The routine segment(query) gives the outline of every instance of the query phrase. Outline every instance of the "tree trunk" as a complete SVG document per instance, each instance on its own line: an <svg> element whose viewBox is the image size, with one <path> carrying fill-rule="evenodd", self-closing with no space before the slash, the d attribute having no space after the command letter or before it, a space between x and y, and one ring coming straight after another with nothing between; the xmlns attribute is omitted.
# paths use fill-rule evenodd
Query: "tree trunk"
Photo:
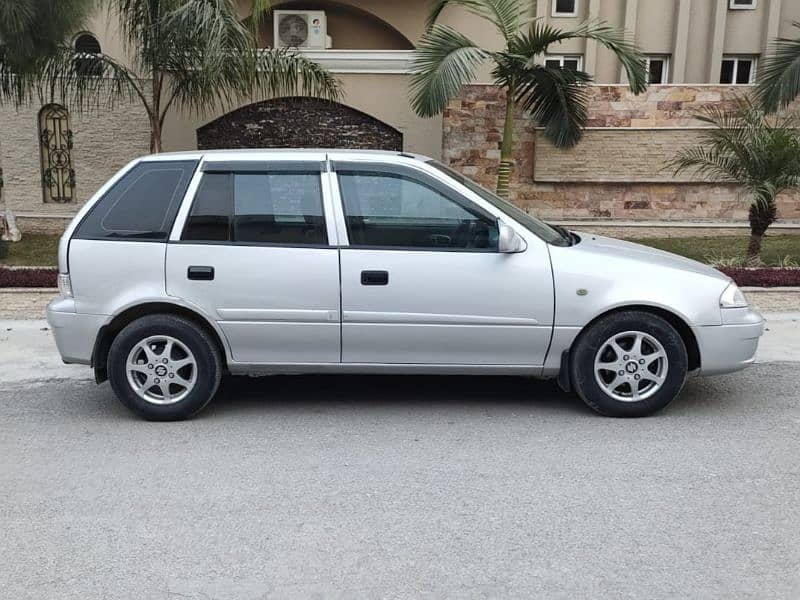
<svg viewBox="0 0 800 600"><path fill-rule="evenodd" d="M762 192L757 194L749 210L749 220L751 232L751 236L748 244L746 261L748 266L759 266L763 264L760 256L762 244L762 239L768 228L777 219L777 208L775 200L775 193Z"/></svg>
<svg viewBox="0 0 800 600"><path fill-rule="evenodd" d="M162 128L160 120L158 117L151 117L150 122L151 129L150 144L150 153L153 154L160 153L162 149Z"/></svg>
<svg viewBox="0 0 800 600"><path fill-rule="evenodd" d="M509 88L507 92L505 121L502 140L500 162L498 170L497 187L496 191L498 195L504 198L509 198L510 184L513 167L513 134L515 103L513 90Z"/></svg>
<svg viewBox="0 0 800 600"><path fill-rule="evenodd" d="M750 231L752 232L749 241L747 251L747 266L759 266L763 264L760 257L762 244L763 234Z"/></svg>

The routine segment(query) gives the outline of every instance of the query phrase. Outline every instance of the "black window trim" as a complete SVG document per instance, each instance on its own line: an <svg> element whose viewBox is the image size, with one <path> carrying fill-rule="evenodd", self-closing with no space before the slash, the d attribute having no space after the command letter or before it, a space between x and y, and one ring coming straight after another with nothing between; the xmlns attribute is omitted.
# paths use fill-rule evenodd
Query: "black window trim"
<svg viewBox="0 0 800 600"><path fill-rule="evenodd" d="M133 163L123 173L119 173L115 181L89 209L74 228L70 239L78 240L124 242L149 243L168 243L174 225L181 207L185 201L192 181L200 163L200 159L183 159L177 158L173 160L140 160ZM168 223L163 238L139 238L134 235L124 236L120 235L94 236L80 236L79 233L85 222L98 206L104 197L116 190L125 177L141 165L167 165L177 163L187 164L187 176L182 195L177 198L177 206L171 219ZM195 163L189 168L189 163ZM144 236L149 232L143 232ZM175 196L173 192L173 201Z"/></svg>
<svg viewBox="0 0 800 600"><path fill-rule="evenodd" d="M202 174L190 203L179 239L168 242L185 245L205 245L251 247L304 248L324 249L339 248L331 243L328 231L328 219L325 213L324 184L321 173L325 172L326 163L319 161L214 161L203 163L200 169ZM234 217L235 212L234 177L236 173L273 175L280 174L293 174L302 173L312 175L317 174L320 181L320 202L322 210L323 230L327 244L307 244L268 242L236 241L234 237ZM225 241L221 240L192 240L184 239L200 186L206 173L211 174L227 174L229 181L228 208L229 218L229 239Z"/></svg>
<svg viewBox="0 0 800 600"><path fill-rule="evenodd" d="M340 178L340 173L386 174L404 177L430 188L469 212L486 219L498 226L499 218L437 179L422 169L415 168L411 166L387 162L357 161L332 161L333 171L336 175L341 207L348 243L343 249L382 250L391 251L438 252L452 252L487 254L498 254L500 249L430 247L412 246L387 246L350 243L350 228L347 222L347 213Z"/></svg>

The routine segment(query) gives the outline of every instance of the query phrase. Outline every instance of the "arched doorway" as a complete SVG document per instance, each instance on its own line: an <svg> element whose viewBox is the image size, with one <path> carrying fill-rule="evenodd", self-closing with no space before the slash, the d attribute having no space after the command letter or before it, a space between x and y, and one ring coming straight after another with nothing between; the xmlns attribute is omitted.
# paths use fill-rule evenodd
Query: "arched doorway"
<svg viewBox="0 0 800 600"><path fill-rule="evenodd" d="M387 124L353 108L334 102L302 97L288 97L258 102L235 110L197 129L197 149L268 148L327 148L350 149L377 149L399 151L403 150L403 136L401 132Z"/></svg>

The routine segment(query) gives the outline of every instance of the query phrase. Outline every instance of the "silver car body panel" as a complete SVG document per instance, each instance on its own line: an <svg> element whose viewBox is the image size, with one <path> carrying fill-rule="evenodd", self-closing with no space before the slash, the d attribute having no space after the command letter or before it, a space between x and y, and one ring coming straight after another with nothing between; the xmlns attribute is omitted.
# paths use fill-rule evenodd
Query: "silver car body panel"
<svg viewBox="0 0 800 600"><path fill-rule="evenodd" d="M646 247L583 233L579 244L567 247L549 245L492 204L415 156L375 152L275 151L223 151L163 154L133 161L99 190L68 226L59 246L59 271L70 273L75 298L57 298L47 310L61 356L68 362L89 363L99 329L128 309L152 302L172 304L194 312L214 329L223 344L229 371L244 374L327 372L510 374L555 376L563 357L587 323L610 311L634 305L667 311L683 320L695 335L701 355L701 374L715 374L740 369L752 363L764 319L752 309L720 309L719 297L731 280L708 266ZM188 243L179 240L202 174L202 162L189 185L167 243L71 239L78 224L100 197L137 161L186 160L213 161L318 161L329 166L320 173L329 247L313 247ZM517 254L349 248L338 181L329 164L340 160L399 164L436 178L469 201L507 223L527 242L527 250ZM388 270L390 286L360 286L361 270ZM215 266L215 281L187 280L187 267L194 265Z"/></svg>

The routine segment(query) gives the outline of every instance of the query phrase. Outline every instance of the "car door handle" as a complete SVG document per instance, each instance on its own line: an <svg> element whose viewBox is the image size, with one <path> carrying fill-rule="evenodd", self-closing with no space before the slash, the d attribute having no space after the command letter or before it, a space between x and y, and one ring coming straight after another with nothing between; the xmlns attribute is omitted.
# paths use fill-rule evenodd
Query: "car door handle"
<svg viewBox="0 0 800 600"><path fill-rule="evenodd" d="M361 285L388 285L389 277L388 271L383 271L378 270L374 271L361 271Z"/></svg>
<svg viewBox="0 0 800 600"><path fill-rule="evenodd" d="M207 281L214 280L215 272L213 266L189 266L187 272L187 278L191 280L198 280Z"/></svg>

